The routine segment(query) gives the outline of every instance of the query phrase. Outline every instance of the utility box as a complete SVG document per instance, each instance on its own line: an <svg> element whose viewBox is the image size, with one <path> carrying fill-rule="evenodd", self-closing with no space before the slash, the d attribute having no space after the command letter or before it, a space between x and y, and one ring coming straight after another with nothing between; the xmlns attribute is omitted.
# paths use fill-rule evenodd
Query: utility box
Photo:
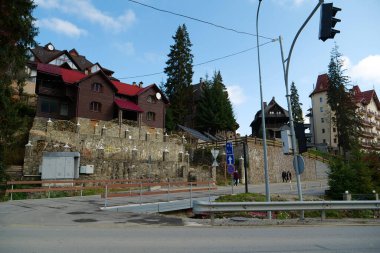
<svg viewBox="0 0 380 253"><path fill-rule="evenodd" d="M79 172L80 152L44 152L42 157L41 174L41 179L70 179L79 178Z"/></svg>
<svg viewBox="0 0 380 253"><path fill-rule="evenodd" d="M288 126L285 126L281 127L281 137L283 153L285 154L289 154L293 152L292 145L290 129Z"/></svg>
<svg viewBox="0 0 380 253"><path fill-rule="evenodd" d="M94 172L94 165L83 165L85 166L80 166L80 173L83 174L93 174Z"/></svg>

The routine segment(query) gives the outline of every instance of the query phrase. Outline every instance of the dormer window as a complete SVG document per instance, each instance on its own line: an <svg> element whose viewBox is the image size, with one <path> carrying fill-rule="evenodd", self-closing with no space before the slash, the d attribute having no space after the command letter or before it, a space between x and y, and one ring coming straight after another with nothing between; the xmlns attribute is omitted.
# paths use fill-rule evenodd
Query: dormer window
<svg viewBox="0 0 380 253"><path fill-rule="evenodd" d="M93 92L96 92L101 93L102 91L102 85L99 83L93 83L92 86L92 88L91 88Z"/></svg>
<svg viewBox="0 0 380 253"><path fill-rule="evenodd" d="M64 54L55 59L48 63L50 64L58 66L62 66L62 65L66 64L72 69L77 69L77 67L75 65L69 58L66 54Z"/></svg>
<svg viewBox="0 0 380 253"><path fill-rule="evenodd" d="M91 69L91 73L94 73L100 70L100 69L99 65L96 64L92 66Z"/></svg>

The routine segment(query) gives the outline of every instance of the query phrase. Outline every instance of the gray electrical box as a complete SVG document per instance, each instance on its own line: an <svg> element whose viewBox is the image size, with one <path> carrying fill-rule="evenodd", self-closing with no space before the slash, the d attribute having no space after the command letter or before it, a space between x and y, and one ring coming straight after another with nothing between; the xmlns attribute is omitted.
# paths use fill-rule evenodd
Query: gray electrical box
<svg viewBox="0 0 380 253"><path fill-rule="evenodd" d="M289 126L285 125L286 126L281 127L281 137L283 153L285 154L289 154L293 152L292 149L291 135Z"/></svg>
<svg viewBox="0 0 380 253"><path fill-rule="evenodd" d="M79 178L79 174L80 154L79 152L44 152L42 158L41 175L41 179L70 179Z"/></svg>

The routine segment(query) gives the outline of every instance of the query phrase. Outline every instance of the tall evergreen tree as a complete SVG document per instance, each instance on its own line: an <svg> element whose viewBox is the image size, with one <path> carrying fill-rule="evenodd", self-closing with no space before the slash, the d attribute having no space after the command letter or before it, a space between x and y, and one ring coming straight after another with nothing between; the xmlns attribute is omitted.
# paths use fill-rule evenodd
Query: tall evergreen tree
<svg viewBox="0 0 380 253"><path fill-rule="evenodd" d="M193 72L193 56L191 53L191 48L192 44L189 37L185 24L178 27L175 36L171 37L174 39L174 44L170 46L170 52L168 55L169 58L166 63L166 67L164 70L168 78L165 84L165 92L170 101L171 106L168 110L168 115L171 115L172 119L172 126L167 126L170 130L178 124L184 124L186 115L189 113L189 107L190 99L189 88L192 82Z"/></svg>
<svg viewBox="0 0 380 253"><path fill-rule="evenodd" d="M357 144L359 130L358 126L359 126L360 119L356 112L356 108L354 96L347 87L349 83L349 77L344 75L342 55L338 51L338 46L337 45L332 49L328 71L329 87L327 93L327 101L331 109L333 125L337 127L338 145L340 150L345 154L352 149L356 148Z"/></svg>
<svg viewBox="0 0 380 253"><path fill-rule="evenodd" d="M214 134L218 131L223 131L227 130L234 131L237 127L237 123L233 112L232 105L229 99L220 71L214 73L214 75L211 81L206 80L206 84L200 101L197 108L196 117L196 125L198 130L207 131Z"/></svg>
<svg viewBox="0 0 380 253"><path fill-rule="evenodd" d="M290 89L291 92L290 97L292 112L292 114L294 122L298 123L302 123L304 122L302 110L301 105L302 105L299 101L299 97L297 88L296 87L294 82L292 82Z"/></svg>
<svg viewBox="0 0 380 253"><path fill-rule="evenodd" d="M32 15L33 9L36 7L32 0L15 0L13 1L1 1L0 6L0 98L0 180L4 178L4 170L7 165L7 158L5 155L5 150L12 150L11 146L15 141L14 134L24 125L25 107L17 101L13 100L12 97L14 90L11 86L12 82L17 83L21 91L26 77L25 72L25 68L28 58L27 53L29 47L36 45L34 38L37 34L37 30L33 24L35 20Z"/></svg>

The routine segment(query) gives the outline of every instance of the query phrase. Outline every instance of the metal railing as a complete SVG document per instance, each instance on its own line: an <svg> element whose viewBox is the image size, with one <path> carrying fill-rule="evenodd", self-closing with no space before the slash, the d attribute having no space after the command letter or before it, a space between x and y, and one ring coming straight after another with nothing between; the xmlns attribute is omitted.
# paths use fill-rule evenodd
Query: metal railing
<svg viewBox="0 0 380 253"><path fill-rule="evenodd" d="M262 211L296 211L317 210L321 211L321 219L324 220L326 216L325 215L325 210L380 210L380 200L374 200L372 201L299 201L277 202L216 202L194 201L193 206L193 212L196 214L210 214L211 220L211 225L214 225L214 214L218 212L239 212Z"/></svg>
<svg viewBox="0 0 380 253"><path fill-rule="evenodd" d="M114 197L141 196L144 195L166 194L189 191L193 192L198 191L207 191L216 189L214 181L179 182L171 181L160 182L147 179L146 180L112 179L107 180L51 180L29 181L8 181L6 186L10 186L10 189L6 189L5 194L10 196L10 200L13 200L13 193L32 193L43 192L47 193L47 197L50 198L50 192L80 192L80 196L83 196L83 191L88 190L99 190L99 194L106 199L105 204L108 199ZM15 185L30 186L26 188L15 188ZM160 187L157 191L152 190L153 187Z"/></svg>

